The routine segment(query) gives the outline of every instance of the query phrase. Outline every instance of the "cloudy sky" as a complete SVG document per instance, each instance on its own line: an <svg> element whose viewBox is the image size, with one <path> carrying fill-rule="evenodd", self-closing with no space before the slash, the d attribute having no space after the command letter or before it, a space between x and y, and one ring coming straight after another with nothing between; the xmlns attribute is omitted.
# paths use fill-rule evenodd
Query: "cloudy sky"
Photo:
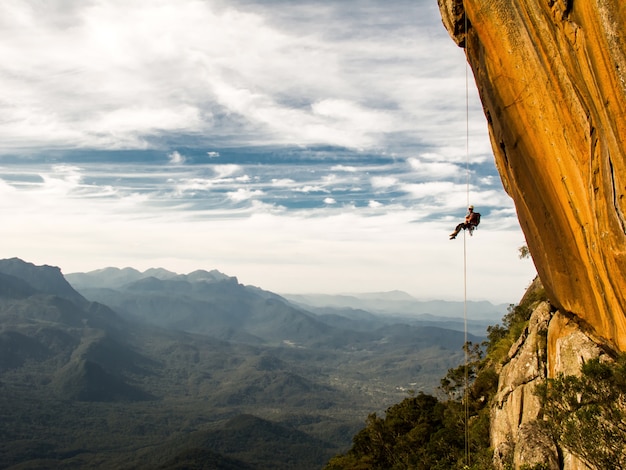
<svg viewBox="0 0 626 470"><path fill-rule="evenodd" d="M31 263L57 265L65 274L108 267L165 268L182 273L198 269L217 269L246 283L279 293L338 293L401 290L422 299L463 299L464 239L448 240L448 233L464 216L468 197L484 217L479 231L467 240L468 298L516 303L535 274L531 260L519 260L517 248L525 243L511 201L504 191L493 162L484 119L471 77L467 101L465 58L443 29L435 0L5 0L0 3L0 200L2 215L0 258L19 257Z"/></svg>

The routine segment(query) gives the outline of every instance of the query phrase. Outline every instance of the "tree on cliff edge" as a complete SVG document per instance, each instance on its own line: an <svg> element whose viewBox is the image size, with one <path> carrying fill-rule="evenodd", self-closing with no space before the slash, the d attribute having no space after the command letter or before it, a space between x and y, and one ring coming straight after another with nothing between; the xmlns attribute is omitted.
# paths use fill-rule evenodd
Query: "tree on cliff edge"
<svg viewBox="0 0 626 470"><path fill-rule="evenodd" d="M603 363L596 359L586 362L582 367L581 376L560 376L555 379L548 379L545 384L538 386L536 392L541 399L546 419L543 422L559 445L578 457L593 468L601 470L626 468L626 354L613 363Z"/></svg>

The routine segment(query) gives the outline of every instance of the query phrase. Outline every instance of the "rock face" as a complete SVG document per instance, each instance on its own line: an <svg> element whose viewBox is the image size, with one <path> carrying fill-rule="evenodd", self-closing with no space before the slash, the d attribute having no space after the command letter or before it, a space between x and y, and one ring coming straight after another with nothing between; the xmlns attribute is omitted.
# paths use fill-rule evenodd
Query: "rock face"
<svg viewBox="0 0 626 470"><path fill-rule="evenodd" d="M527 327L518 341L509 351L508 360L501 370L498 390L492 406L491 419L491 439L494 450L494 460L498 468L504 468L513 461L523 464L546 463L550 469L559 470L558 455L555 445L548 436L544 436L536 421L539 417L541 409L538 397L534 396L533 389L538 382L545 380L547 373L546 349L548 326L551 316L550 305L543 301L535 310Z"/></svg>
<svg viewBox="0 0 626 470"><path fill-rule="evenodd" d="M519 219L538 272L553 305L566 315L572 314L581 320L577 324L593 336L619 350L626 351L626 36L626 2L622 0L438 0L444 24L457 44L464 47L481 96L497 166L505 188L514 200ZM550 346L556 345L560 333L555 328ZM550 347L547 353L553 358L554 352Z"/></svg>
<svg viewBox="0 0 626 470"><path fill-rule="evenodd" d="M490 433L492 446L494 450L494 467L500 469L530 467L540 464L551 470L588 470L584 463L564 449L558 449L554 442L539 423L542 418L540 402L534 391L534 387L550 375L579 375L582 362L595 358L607 359L607 354L594 340L583 333L574 320L556 310L547 302L541 302L535 307L527 327L516 344L511 347L507 360L500 373L499 386L492 405ZM549 344L554 350L553 359L548 358L547 349Z"/></svg>
<svg viewBox="0 0 626 470"><path fill-rule="evenodd" d="M622 0L438 0L444 24L456 43L464 48L481 96L497 166L506 190L512 197L535 265L551 302L538 305L521 339L512 348L500 374L499 390L492 405L491 436L496 468L518 468L541 463L552 469L581 470L588 467L562 449L557 449L537 424L542 412L532 390L537 382L561 374L578 374L583 361L626 349L626 39L626 2Z"/></svg>

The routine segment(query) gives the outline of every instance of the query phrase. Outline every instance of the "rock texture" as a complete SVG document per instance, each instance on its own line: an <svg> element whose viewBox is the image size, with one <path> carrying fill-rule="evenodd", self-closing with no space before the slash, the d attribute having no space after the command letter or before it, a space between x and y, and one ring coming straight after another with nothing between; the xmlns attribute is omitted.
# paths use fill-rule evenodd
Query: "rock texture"
<svg viewBox="0 0 626 470"><path fill-rule="evenodd" d="M530 465L537 463L546 463L550 469L559 470L558 454L556 447L550 438L544 434L536 423L541 411L539 400L533 393L535 385L547 377L547 363L546 350L548 327L551 316L551 308L547 302L542 302L535 310L525 330L517 343L513 345L508 355L508 361L501 370L498 390L492 407L491 426L491 436L496 466L503 469L512 462Z"/></svg>
<svg viewBox="0 0 626 470"><path fill-rule="evenodd" d="M622 351L626 351L626 36L626 2L622 0L438 0L444 24L457 44L463 47L474 74L486 115L496 163L506 190L514 200L520 222L537 269L553 305L567 316L574 315L582 321L577 324L592 336ZM560 332L555 328L551 345L556 345ZM548 349L552 360L555 351Z"/></svg>
<svg viewBox="0 0 626 470"><path fill-rule="evenodd" d="M551 302L538 304L520 341L512 347L506 364L501 370L499 388L492 407L491 434L496 468L518 468L539 463L553 469L582 470L588 467L543 436L536 421L542 417L539 404L532 391L538 381L561 374L578 374L583 361L626 350L626 39L626 0L438 0L443 22L453 39L462 47L471 66L483 104L497 166L506 190L512 197L535 265Z"/></svg>
<svg viewBox="0 0 626 470"><path fill-rule="evenodd" d="M542 416L539 399L534 393L534 387L550 375L579 375L582 362L595 358L610 360L609 355L595 340L584 334L573 319L557 311L547 302L541 302L536 307L525 330L516 344L512 346L505 364L500 372L498 391L492 404L490 433L492 446L494 450L494 467L498 469L532 467L539 463L552 470L589 470L584 463L564 449L559 449L538 423ZM554 350L553 358L548 357L547 351L549 343Z"/></svg>

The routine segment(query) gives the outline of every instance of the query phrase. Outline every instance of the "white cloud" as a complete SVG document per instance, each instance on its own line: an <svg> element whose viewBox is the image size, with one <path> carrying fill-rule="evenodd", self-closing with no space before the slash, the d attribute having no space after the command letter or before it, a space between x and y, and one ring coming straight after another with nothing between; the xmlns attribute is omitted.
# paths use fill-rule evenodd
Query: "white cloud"
<svg viewBox="0 0 626 470"><path fill-rule="evenodd" d="M172 164L176 165L185 163L186 160L184 156L179 153L178 151L175 151L168 154L168 158L171 164Z"/></svg>
<svg viewBox="0 0 626 470"><path fill-rule="evenodd" d="M465 191L465 186L446 181L441 181L437 182L431 182L407 184L402 184L402 190L403 190L409 193L414 197L419 199L426 197L436 197L440 195L456 193Z"/></svg>
<svg viewBox="0 0 626 470"><path fill-rule="evenodd" d="M248 200L257 197L264 195L263 191L257 190L252 190L244 188L240 188L235 191L227 193L228 198L235 202L240 202Z"/></svg>
<svg viewBox="0 0 626 470"><path fill-rule="evenodd" d="M336 200L335 199L331 197L328 197L324 199L324 203L328 205L331 205L336 204Z"/></svg>
<svg viewBox="0 0 626 470"><path fill-rule="evenodd" d="M52 167L52 173L44 173L40 174L43 181L41 188L42 191L48 194L57 194L66 195L70 193L74 190L79 187L82 179L80 168L74 166L64 165L56 165Z"/></svg>
<svg viewBox="0 0 626 470"><path fill-rule="evenodd" d="M500 182L493 177L495 176L488 175L487 176L483 176L479 178L478 179L478 184L481 186L492 186Z"/></svg>
<svg viewBox="0 0 626 470"><path fill-rule="evenodd" d="M296 189L297 192L307 193L318 192L329 192L326 188L320 185L306 185L304 186Z"/></svg>
<svg viewBox="0 0 626 470"><path fill-rule="evenodd" d="M407 160L412 170L416 172L418 176L428 178L444 179L449 178L455 178L463 176L466 172L464 168L462 168L455 164L443 161L429 162L430 161L424 162L417 158L412 157Z"/></svg>
<svg viewBox="0 0 626 470"><path fill-rule="evenodd" d="M149 135L158 131L196 131L202 128L199 110L195 107L189 106L160 108L131 106L102 113L93 120L85 131L96 134L123 135L124 133Z"/></svg>
<svg viewBox="0 0 626 470"><path fill-rule="evenodd" d="M358 171L357 167L353 166L337 165L331 167L331 171L341 171L346 172L353 173Z"/></svg>
<svg viewBox="0 0 626 470"><path fill-rule="evenodd" d="M275 179L277 178L271 180L271 184L276 187L291 187L295 184L295 180L287 178L279 179Z"/></svg>
<svg viewBox="0 0 626 470"><path fill-rule="evenodd" d="M189 192L201 191L205 191L210 189L215 186L215 181L211 179L197 178L191 178L189 179L181 179L175 183L175 193L179 195Z"/></svg>
<svg viewBox="0 0 626 470"><path fill-rule="evenodd" d="M376 176L371 178L370 182L373 188L378 189L386 189L392 187L398 183L397 178L392 176Z"/></svg>
<svg viewBox="0 0 626 470"><path fill-rule="evenodd" d="M212 167L213 170L216 174L218 178L226 178L234 175L241 172L242 170L241 166L233 164L227 164L223 165L216 165Z"/></svg>
<svg viewBox="0 0 626 470"><path fill-rule="evenodd" d="M450 68L460 64L440 50L460 54L445 33L433 9L426 12L422 6L410 5L413 13L433 15L431 25L406 22L402 27L382 28L361 18L377 14L378 6L366 5L363 16L347 15L349 4L331 7L323 4L291 5L278 15L274 5L192 0L56 2L34 8L29 0L4 2L2 16L10 19L0 31L0 84L8 98L0 107L6 122L5 145L30 146L33 141L65 143L70 146L149 147L151 134L166 132L206 133L225 140L241 131L239 138L276 143L345 145L354 148L369 147L383 142L385 133L416 132L416 121L423 127L437 118L438 125L451 95L462 99L456 79L425 76L425 70L443 70L451 78ZM385 5L385 13L391 15L407 5ZM443 128L432 126L422 137L428 139ZM426 55L430 67L419 66ZM210 159L220 154L208 152Z"/></svg>

